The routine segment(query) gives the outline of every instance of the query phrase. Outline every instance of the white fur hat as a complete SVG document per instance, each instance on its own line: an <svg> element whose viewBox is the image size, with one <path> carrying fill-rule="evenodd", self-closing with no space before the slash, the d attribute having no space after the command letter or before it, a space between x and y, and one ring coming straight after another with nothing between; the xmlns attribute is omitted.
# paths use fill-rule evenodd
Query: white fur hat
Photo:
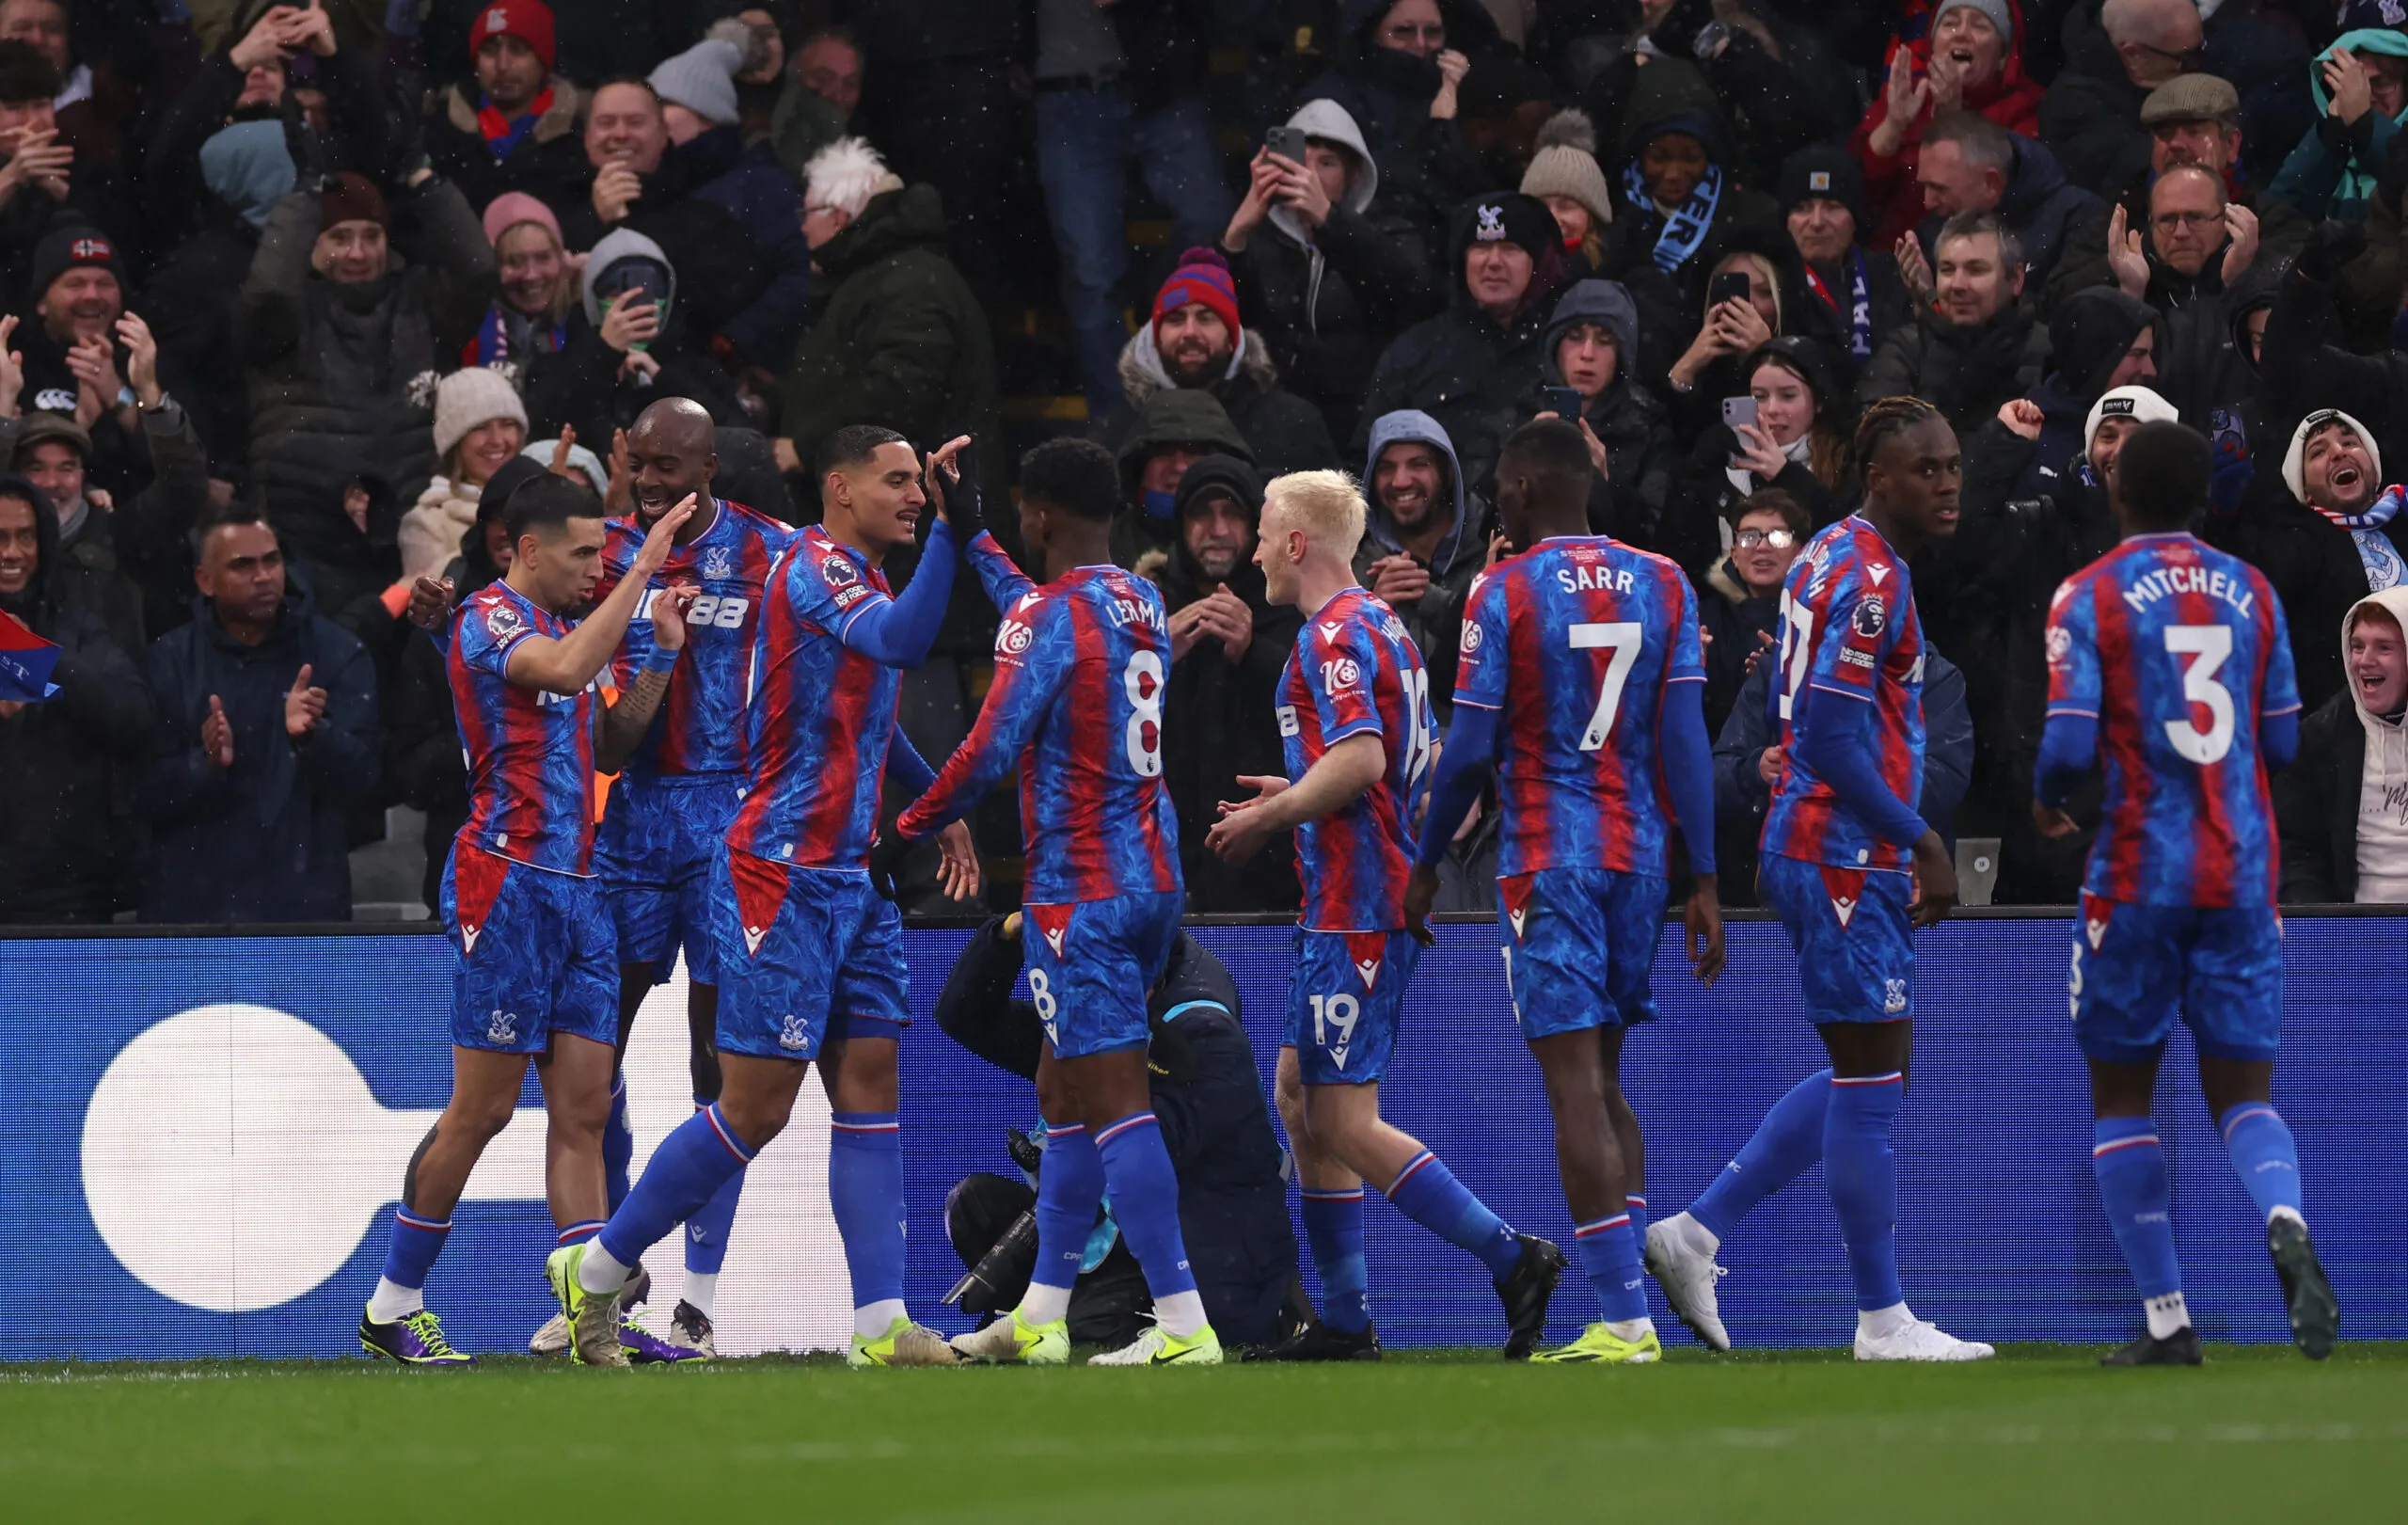
<svg viewBox="0 0 2408 1525"><path fill-rule="evenodd" d="M2129 385L2110 389L2093 404L2085 420L2083 444L2085 458L2102 421L2111 417L2127 417L2137 422L2179 421L2178 411L2156 391L2144 386Z"/></svg>

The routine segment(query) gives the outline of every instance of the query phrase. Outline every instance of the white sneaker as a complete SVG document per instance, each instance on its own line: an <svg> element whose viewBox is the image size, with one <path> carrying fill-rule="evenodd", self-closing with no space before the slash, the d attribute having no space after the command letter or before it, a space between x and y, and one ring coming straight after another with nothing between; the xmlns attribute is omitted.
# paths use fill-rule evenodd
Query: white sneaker
<svg viewBox="0 0 2408 1525"><path fill-rule="evenodd" d="M558 1356L566 1352L570 1342L570 1331L567 1318L555 1312L530 1339L529 1347L531 1354L547 1357Z"/></svg>
<svg viewBox="0 0 2408 1525"><path fill-rule="evenodd" d="M1960 1340L1922 1320L1909 1320L1880 1335L1871 1335L1860 1330L1855 1340L1854 1356L1859 1361L1910 1361L1949 1362L1988 1359L1996 1354L1991 1344Z"/></svg>
<svg viewBox="0 0 2408 1525"><path fill-rule="evenodd" d="M1133 1343L1119 1350L1090 1357L1089 1366L1223 1365L1224 1352L1215 1333L1208 1325L1183 1340L1171 1336L1157 1325L1148 1326Z"/></svg>
<svg viewBox="0 0 2408 1525"><path fill-rule="evenodd" d="M1704 1343L1718 1352L1731 1349L1731 1340L1719 1316L1717 1281L1727 1273L1703 1246L1693 1242L1690 1231L1704 1232L1687 1212L1649 1225L1644 1247L1644 1262L1676 1315Z"/></svg>

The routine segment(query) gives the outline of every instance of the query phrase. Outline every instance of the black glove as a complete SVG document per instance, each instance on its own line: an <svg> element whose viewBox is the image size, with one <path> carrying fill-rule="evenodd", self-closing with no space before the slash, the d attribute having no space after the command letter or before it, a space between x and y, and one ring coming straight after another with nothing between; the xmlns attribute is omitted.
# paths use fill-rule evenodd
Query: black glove
<svg viewBox="0 0 2408 1525"><path fill-rule="evenodd" d="M2367 244L2367 233L2362 224L2327 220L2317 227L2296 259L2294 267L2305 278L2327 284L2337 278L2341 269L2362 253Z"/></svg>
<svg viewBox="0 0 2408 1525"><path fill-rule="evenodd" d="M1006 1128L1006 1146L1008 1154L1016 1166L1026 1174L1038 1175L1044 1151L1023 1129Z"/></svg>
<svg viewBox="0 0 2408 1525"><path fill-rule="evenodd" d="M951 526L958 544L964 548L985 529L975 467L974 445L965 445L951 463L958 473L958 477L947 476L942 468L931 468L931 477L943 497L943 516Z"/></svg>
<svg viewBox="0 0 2408 1525"><path fill-rule="evenodd" d="M325 140L308 123L295 92L287 90L282 112L285 144L295 169L294 189L312 196L320 193L333 173Z"/></svg>
<svg viewBox="0 0 2408 1525"><path fill-rule="evenodd" d="M867 866L873 889L882 898L893 904L897 898L897 884L905 861L914 844L890 831L880 834L873 844L869 854Z"/></svg>

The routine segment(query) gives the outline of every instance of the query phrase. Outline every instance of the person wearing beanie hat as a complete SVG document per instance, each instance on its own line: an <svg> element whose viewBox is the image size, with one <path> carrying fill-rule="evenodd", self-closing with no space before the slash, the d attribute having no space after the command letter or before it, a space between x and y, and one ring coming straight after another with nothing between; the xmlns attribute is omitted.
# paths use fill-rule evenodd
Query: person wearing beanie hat
<svg viewBox="0 0 2408 1525"><path fill-rule="evenodd" d="M2093 404L2084 421L2083 453L2094 476L2102 484L2112 483L2113 465L2124 437L2136 426L2149 422L2180 422L2178 411L2155 389L2135 385L2113 388Z"/></svg>
<svg viewBox="0 0 2408 1525"><path fill-rule="evenodd" d="M1925 210L1916 172L1923 133L1935 115L1960 109L1979 113L2009 133L2036 137L2043 88L2024 74L2020 52L2022 37L2016 0L1935 0L1928 35L1893 41L1886 64L1885 87L1867 109L1846 145L1851 158L1862 167L1868 219L1859 214L1858 242L1887 250L1917 224Z"/></svg>
<svg viewBox="0 0 2408 1525"><path fill-rule="evenodd" d="M462 365L497 369L512 376L523 393L529 389L529 370L542 357L559 353L566 345L566 319L578 288L578 273L571 265L557 216L542 201L522 192L507 192L488 205L481 221L492 245L498 270L498 289L474 337L461 349Z"/></svg>
<svg viewBox="0 0 2408 1525"><path fill-rule="evenodd" d="M461 187L473 207L484 207L503 193L522 192L566 203L580 166L577 126L589 103L578 87L555 72L554 15L541 0L486 0L469 27L470 75L443 88L425 127L426 150L436 170Z"/></svg>
<svg viewBox="0 0 2408 1525"><path fill-rule="evenodd" d="M521 224L533 223L545 228L555 245L565 246L560 220L549 206L536 197L518 191L505 192L486 204L480 220L487 240L499 246L505 231Z"/></svg>
<svg viewBox="0 0 2408 1525"><path fill-rule="evenodd" d="M1884 338L1915 319L1915 306L1887 249L1867 249L1861 241L1871 229L1861 168L1843 147L1819 143L1796 151L1783 162L1777 183L1777 196L1793 258L1782 262L1790 330L1819 340L1854 373L1861 370Z"/></svg>
<svg viewBox="0 0 2408 1525"><path fill-rule="evenodd" d="M703 40L657 65L647 79L663 105L665 125L672 142L682 145L712 128L735 125L741 115L734 77L747 68L751 56L759 45L752 30L739 20L729 18L714 24Z"/></svg>
<svg viewBox="0 0 2408 1525"><path fill-rule="evenodd" d="M1611 193L1595 158L1596 130L1584 112L1568 108L1550 117L1537 135L1537 150L1520 182L1519 190L1545 202L1557 219L1567 254L1579 256L1592 273L1602 271L1605 255L1605 231L1612 222Z"/></svg>
<svg viewBox="0 0 2408 1525"><path fill-rule="evenodd" d="M1188 248L1154 297L1151 320L1123 345L1118 367L1127 406L1140 413L1156 394L1170 388L1211 391L1247 441L1258 465L1270 476L1337 466L1339 457L1318 407L1282 388L1266 342L1242 326L1234 278L1226 256L1213 247Z"/></svg>
<svg viewBox="0 0 2408 1525"><path fill-rule="evenodd" d="M2320 409L2305 416L2293 432L2283 462L2282 478L2292 496L2332 525L2348 532L2356 548L2369 591L2380 592L2408 580L2408 564L2390 528L2403 501L2403 488L2384 486L2381 452L2371 433L2356 419L2338 409Z"/></svg>
<svg viewBox="0 0 2408 1525"><path fill-rule="evenodd" d="M568 447L564 465L575 480L579 480L598 496L606 495L610 484L610 475L600 457L585 445L572 440ZM558 439L537 438L521 450L518 459L535 462L548 470L560 447ZM501 481L498 472L483 491L491 493L494 482Z"/></svg>
<svg viewBox="0 0 2408 1525"><path fill-rule="evenodd" d="M527 411L509 377L490 368L466 368L445 377L436 389L433 431L438 471L402 520L398 538L404 581L422 576L437 576L460 546L462 534L475 522L482 486L523 450L528 424Z"/></svg>

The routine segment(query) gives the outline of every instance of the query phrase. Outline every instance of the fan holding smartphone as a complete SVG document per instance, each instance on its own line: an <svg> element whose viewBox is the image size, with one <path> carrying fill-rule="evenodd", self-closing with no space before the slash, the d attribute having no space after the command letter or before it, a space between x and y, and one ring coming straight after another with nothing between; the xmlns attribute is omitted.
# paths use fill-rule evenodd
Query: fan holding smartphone
<svg viewBox="0 0 2408 1525"><path fill-rule="evenodd" d="M1707 372L1720 361L1736 360L1773 339L1780 326L1780 300L1775 269L1767 257L1745 249L1729 252L1717 262L1709 280L1703 325L1694 341L1671 367L1668 378L1674 393L1690 393L1708 381ZM1718 390L1737 390L1739 377L1715 377Z"/></svg>

